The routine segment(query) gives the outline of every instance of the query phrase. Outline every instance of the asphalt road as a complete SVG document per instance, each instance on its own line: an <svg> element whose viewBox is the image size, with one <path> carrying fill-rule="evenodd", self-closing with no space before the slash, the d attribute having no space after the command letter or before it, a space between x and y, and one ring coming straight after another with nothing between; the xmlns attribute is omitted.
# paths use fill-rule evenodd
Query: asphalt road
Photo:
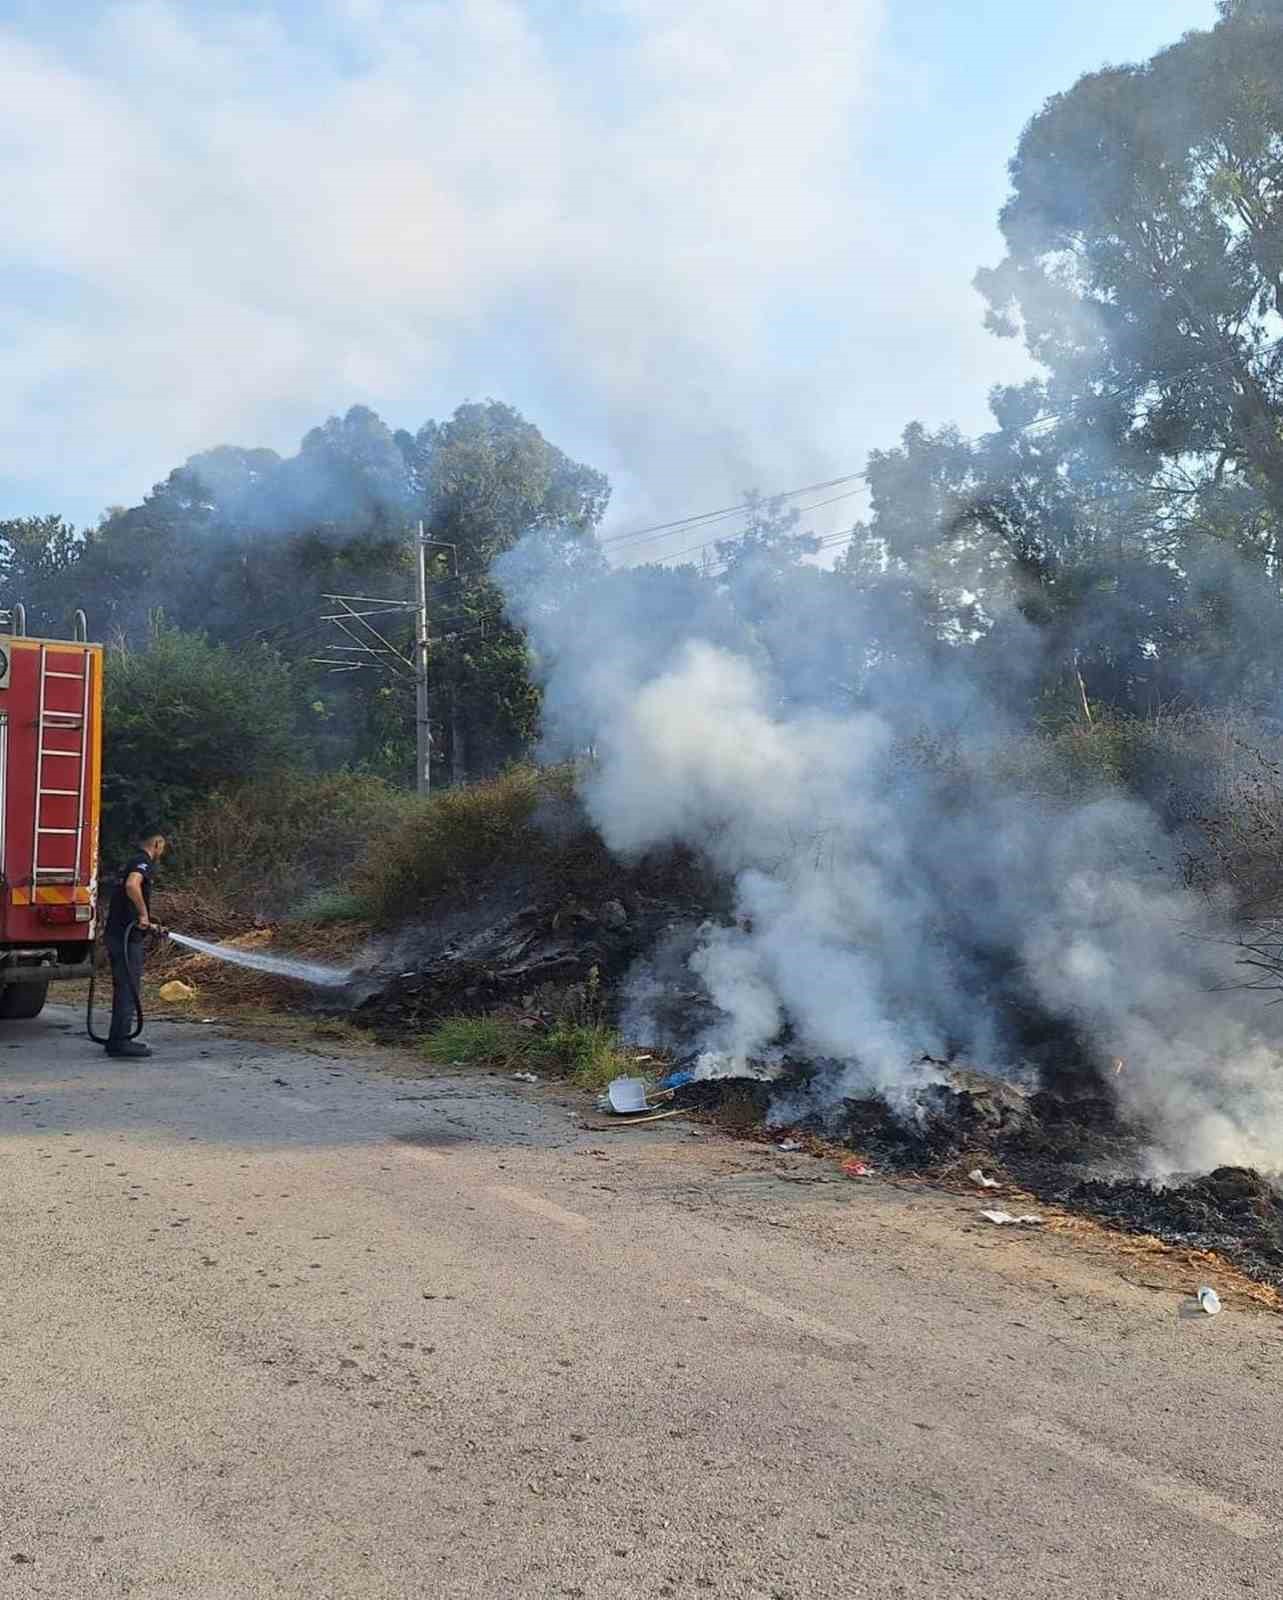
<svg viewBox="0 0 1283 1600"><path fill-rule="evenodd" d="M130 1596L134 1600L378 1597L920 1597L1001 1600L1278 1595L1282 1581L1278 1321L1230 1304L1218 1319L1193 1314L1177 1293L1127 1280L1118 1261L1046 1233L1019 1235L977 1221L979 1201L873 1182L813 1183L821 1164L690 1131L680 1119L623 1132L583 1132L565 1095L490 1079L399 1076L377 1066L232 1042L194 1025L151 1029L158 1056L138 1067L109 1061L78 1035L69 1011L0 1035L0 1597Z"/></svg>

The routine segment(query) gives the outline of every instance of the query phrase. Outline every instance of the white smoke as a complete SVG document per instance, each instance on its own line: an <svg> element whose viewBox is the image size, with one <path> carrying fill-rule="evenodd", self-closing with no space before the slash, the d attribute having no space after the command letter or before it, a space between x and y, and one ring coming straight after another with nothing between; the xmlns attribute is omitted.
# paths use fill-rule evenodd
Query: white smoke
<svg viewBox="0 0 1283 1600"><path fill-rule="evenodd" d="M720 1011L701 1044L720 1066L776 1060L784 1026L791 1052L833 1062L815 1091L833 1102L873 1090L895 1101L920 1083L923 1056L963 1058L988 1070L1027 1073L1010 1019L1013 1001L1071 1025L1100 1063L1124 1059L1117 1092L1153 1138L1155 1170L1194 1169L1236 1160L1274 1169L1283 1159L1283 1015L1230 986L1234 968L1213 906L1184 889L1158 820L1139 802L1113 795L1073 807L1051 805L1000 781L981 760L960 792L930 766L899 759L892 721L874 711L833 712L804 702L750 632L735 633L711 595L682 609L671 592L641 574L615 574L567 607L555 604L556 577L541 592L530 545L500 567L514 614L528 626L542 666L549 728L572 747L594 746L597 759L586 780L585 802L610 848L627 856L678 841L695 848L735 882L735 920L706 932L688 963ZM1002 726L970 687L906 668L897 706L967 705L975 739L1000 736Z"/></svg>

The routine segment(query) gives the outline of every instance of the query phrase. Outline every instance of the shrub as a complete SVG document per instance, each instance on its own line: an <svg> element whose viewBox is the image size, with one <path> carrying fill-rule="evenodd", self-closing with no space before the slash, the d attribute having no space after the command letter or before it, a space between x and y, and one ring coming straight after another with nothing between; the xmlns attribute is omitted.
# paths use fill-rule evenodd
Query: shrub
<svg viewBox="0 0 1283 1600"><path fill-rule="evenodd" d="M1260 738L1254 743L1244 740L1209 776L1209 781L1185 820L1185 866L1188 883L1210 894L1229 894L1236 912L1245 922L1277 919L1283 912L1283 756L1277 740Z"/></svg>
<svg viewBox="0 0 1283 1600"><path fill-rule="evenodd" d="M493 1013L480 1016L453 1015L434 1026L421 1043L422 1054L437 1064L483 1066L498 1070L527 1070L568 1077L585 1089L599 1089L631 1069L627 1056L622 1053L618 1034L603 1023L561 1021L541 1030L527 1027L515 1018Z"/></svg>
<svg viewBox="0 0 1283 1600"><path fill-rule="evenodd" d="M497 778L445 791L426 799L414 797L395 830L368 852L353 883L380 922L392 922L428 909L441 898L484 887L486 879L506 868L574 857L597 864L606 872L606 850L577 808L574 769L520 766Z"/></svg>
<svg viewBox="0 0 1283 1600"><path fill-rule="evenodd" d="M286 665L266 649L235 653L209 644L203 637L158 625L144 650L134 650L122 643L106 652L103 799L103 837L109 856L121 851L148 825L171 829L219 786L275 771L288 764L294 750L291 676Z"/></svg>
<svg viewBox="0 0 1283 1600"><path fill-rule="evenodd" d="M533 1058L548 1070L568 1076L584 1089L602 1089L614 1078L630 1071L630 1060L620 1052L618 1033L601 1023L562 1023L556 1025L537 1042Z"/></svg>
<svg viewBox="0 0 1283 1600"><path fill-rule="evenodd" d="M357 919L367 915L366 903L349 885L356 863L400 826L414 798L373 776L342 773L325 775L296 771L221 791L194 811L180 831L173 875L183 885L248 916L277 917L291 913L299 920L317 922Z"/></svg>
<svg viewBox="0 0 1283 1600"><path fill-rule="evenodd" d="M292 909L289 916L292 922L314 926L323 926L335 923L363 921L369 917L368 903L356 892L339 888L314 890Z"/></svg>

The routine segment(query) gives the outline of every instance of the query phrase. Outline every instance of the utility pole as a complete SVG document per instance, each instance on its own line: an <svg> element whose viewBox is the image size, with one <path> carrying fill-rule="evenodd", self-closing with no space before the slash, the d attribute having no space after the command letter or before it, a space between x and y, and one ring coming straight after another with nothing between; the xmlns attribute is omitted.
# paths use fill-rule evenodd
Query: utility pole
<svg viewBox="0 0 1283 1600"><path fill-rule="evenodd" d="M453 577L458 577L457 546L426 538L421 520L415 532L415 599L411 601L356 595L325 594L324 598L338 608L320 619L334 626L347 642L330 644L328 655L311 658L313 663L335 672L351 672L372 664L403 683L412 679L416 693L416 790L423 795L430 793L432 740L430 721L427 550L432 549L447 554ZM413 613L415 642L411 658L369 620ZM444 634L438 642L445 643L486 630L482 628Z"/></svg>
<svg viewBox="0 0 1283 1600"><path fill-rule="evenodd" d="M429 653L426 563L426 544L423 524L421 520L417 527L416 550L416 571L417 593L415 666L416 690L417 761L417 787L420 794L427 795L431 788L431 740L429 703L428 657Z"/></svg>

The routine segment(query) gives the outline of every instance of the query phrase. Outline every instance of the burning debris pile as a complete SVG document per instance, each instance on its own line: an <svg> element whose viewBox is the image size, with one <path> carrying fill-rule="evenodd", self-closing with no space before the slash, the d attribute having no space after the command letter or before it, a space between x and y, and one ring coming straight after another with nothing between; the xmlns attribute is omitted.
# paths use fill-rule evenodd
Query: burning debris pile
<svg viewBox="0 0 1283 1600"><path fill-rule="evenodd" d="M448 1015L510 1006L532 1008L544 990L586 984L594 970L609 997L627 972L655 943L698 915L689 903L631 893L627 899L594 900L523 899L511 910L497 910L493 903L482 913L449 919L435 937L425 933L408 966L404 949L394 972L386 965L368 980L354 1020L390 1038L419 1030Z"/></svg>
<svg viewBox="0 0 1283 1600"><path fill-rule="evenodd" d="M999 1079L1063 1098L1093 1083L1141 1154L1130 1170L1155 1175L1283 1166L1283 1012L1238 989L1227 906L1185 886L1181 841L1145 802L1105 782L1063 790L1023 779L1002 756L1012 731L992 682L958 650L944 672L928 636L913 618L893 644L894 672L861 672L858 656L831 646L803 581L771 580L770 605L739 608L735 585L655 585L643 572L610 572L565 605L564 576L533 539L501 561L495 574L540 661L550 748L596 752L582 788L585 809L608 849L624 861L658 849L685 848L731 886L727 908L708 922L675 971L640 963L621 1007L629 1036L699 1050L727 1072L802 1061L816 1068L789 1091L791 1117L835 1127L851 1104L880 1103L911 1125L932 1088L923 1060L981 1063ZM1014 611L1002 619L1009 672L1037 674L1049 638ZM694 1037L678 1038L660 1015L663 994L696 986L708 997ZM1126 1059L1126 1074L1105 1082L1113 1058ZM869 659L887 658L883 636Z"/></svg>
<svg viewBox="0 0 1283 1600"><path fill-rule="evenodd" d="M730 1098L768 1123L838 1138L881 1165L937 1169L964 1156L984 1157L1034 1193L1180 1239L1216 1240L1271 1273L1279 1200L1255 1173L1283 1169L1283 1015L1236 985L1229 907L1186 886L1180 837L1144 802L1105 783L1059 794L1015 776L1001 754L1010 728L961 652L946 677L918 633L897 642L894 673L851 688L851 658L826 658L823 631L808 628L804 599L773 591L775 628L746 620L725 588L655 585L631 572L609 573L567 607L559 568L542 577L537 540L501 561L497 575L541 662L548 734L564 754L593 749L580 792L600 849L596 883L529 885L458 915L371 989L361 1015L375 1029L414 1029L451 1011L524 1004L545 985L581 983L596 968L625 1039L696 1063L679 1104ZM659 885L634 864L669 853L703 865L703 887ZM1030 670L1044 639L1016 615L1004 619L1013 672Z"/></svg>
<svg viewBox="0 0 1283 1600"><path fill-rule="evenodd" d="M895 642L895 672L861 678L852 656L827 655L822 617L809 627L804 594L773 589L769 614L740 612L731 586L657 584L633 572L607 573L566 605L563 571L544 567L537 538L501 560L495 575L539 660L551 755L594 750L580 790L587 818L615 864L679 850L703 865L719 893L623 892L612 884L522 895L451 925L368 996L362 1015L375 1028L404 1031L454 1010L523 1003L545 985L581 982L596 967L626 1040L696 1062L697 1081L678 1092L690 1105L730 1097L774 1126L822 1131L883 1165L935 1169L964 1155L984 1156L1032 1192L1183 1238L1237 1240L1268 1271L1274 1193L1263 1179L1188 1191L1198 1174L1283 1168L1283 1015L1236 988L1227 907L1185 885L1181 840L1147 804L1104 783L1060 793L1016 776L1000 756L1010 730L988 684L956 651L946 676L919 631ZM1013 674L1033 671L1045 638L1014 613L1003 620Z"/></svg>
<svg viewBox="0 0 1283 1600"><path fill-rule="evenodd" d="M751 1060L709 1046L724 1037L725 1016L702 972L700 954L734 927L705 916L706 905L691 886L684 895L647 895L615 878L608 899L530 898L529 882L505 896L510 904L457 912L420 946L414 965L372 976L356 1013L357 1021L386 1037L414 1036L450 1014L508 1008L535 1012L547 994L585 983L596 969L607 1005L629 1041L654 1048L693 1076L672 1093L672 1107L711 1112L730 1128L763 1128L845 1144L880 1171L949 1176L982 1165L1022 1191L1118 1227L1193 1248L1217 1250L1262 1281L1283 1285L1283 1193L1254 1169L1225 1165L1202 1177L1171 1173L1156 1181L1152 1129L1125 1109L1114 1069L1097 1072L1071 1027L1044 1028L1039 1063L995 1074L926 1054L904 1064L894 1090L869 1086L835 1095L834 1083L853 1083L851 1063L806 1054L785 1025L774 1048Z"/></svg>
<svg viewBox="0 0 1283 1600"><path fill-rule="evenodd" d="M1062 1187L1140 1170L1147 1148L1143 1131L1124 1122L1112 1097L1089 1089L1053 1091L925 1057L913 1065L918 1084L893 1103L880 1094L855 1097L817 1111L813 1084L829 1070L823 1063L788 1062L775 1079L704 1076L677 1091L676 1102L692 1109L719 1110L729 1103L736 1118L750 1105L757 1120L773 1133L846 1144L879 1171L950 1175L980 1166L1003 1170L1022 1187L1042 1194L1050 1183Z"/></svg>
<svg viewBox="0 0 1283 1600"><path fill-rule="evenodd" d="M448 925L411 969L384 975L358 1008L358 1020L387 1037L417 1033L448 1014L508 1007L530 1010L546 992L584 983L595 968L615 1019L649 1017L649 1034L625 1030L632 1042L657 1046L692 1076L671 1094L672 1107L714 1113L723 1124L743 1130L762 1128L843 1143L881 1171L950 1176L979 1165L1027 1193L1126 1230L1154 1235L1176 1245L1216 1250L1264 1282L1283 1285L1283 1192L1255 1170L1224 1165L1204 1176L1172 1174L1153 1182L1152 1135L1121 1106L1113 1073L1098 1077L1064 1033L1060 1062L1001 1076L926 1055L905 1066L898 1093L870 1092L834 1100L829 1087L844 1064L792 1054L782 1045L771 1060L739 1061L708 1049L682 1047L715 1033L719 1009L688 960L708 943L714 929L697 900L647 897L634 892L624 901L530 901Z"/></svg>
<svg viewBox="0 0 1283 1600"><path fill-rule="evenodd" d="M1042 1197L1124 1229L1153 1235L1170 1243L1219 1252L1251 1276L1283 1289L1283 1190L1253 1168L1221 1167L1206 1175L1180 1182L1157 1185L1124 1180L1071 1183L1049 1171L1039 1191Z"/></svg>
<svg viewBox="0 0 1283 1600"><path fill-rule="evenodd" d="M613 857L564 779L544 787L527 823L508 825L502 849L476 851L389 945L375 954L352 992L356 1022L386 1037L406 1036L450 1015L536 1005L540 991L584 985L594 970L603 994L614 995L625 975L650 951L681 928L727 902L728 889L689 851L678 846L638 853L625 862ZM483 835L495 829L494 815L480 813Z"/></svg>

